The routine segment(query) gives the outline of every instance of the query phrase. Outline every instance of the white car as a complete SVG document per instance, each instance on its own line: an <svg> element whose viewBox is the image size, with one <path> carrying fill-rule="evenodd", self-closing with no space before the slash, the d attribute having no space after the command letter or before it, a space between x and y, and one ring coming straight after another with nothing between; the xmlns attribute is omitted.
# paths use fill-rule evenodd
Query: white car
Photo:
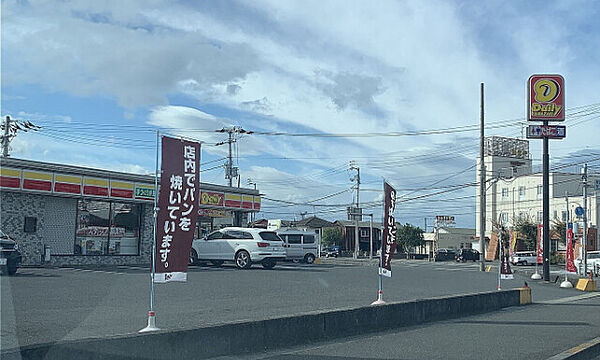
<svg viewBox="0 0 600 360"><path fill-rule="evenodd" d="M286 252L281 238L273 231L269 231L264 229L232 227L228 227L211 233L202 239L194 239L192 243L192 247L190 255L190 264L194 264L200 261L210 261L213 265L218 266L222 265L226 261L233 261L238 268L243 269L249 269L253 263L261 263L264 268L271 269L276 265L277 261L283 261L286 257Z"/></svg>
<svg viewBox="0 0 600 360"><path fill-rule="evenodd" d="M600 251L587 251L587 265L588 271L593 270L597 276L600 272ZM574 264L579 274L583 274L583 267L582 258L579 257L574 260Z"/></svg>
<svg viewBox="0 0 600 360"><path fill-rule="evenodd" d="M535 251L525 251L523 252L515 252L510 259L510 262L514 265L535 265L537 260L537 256Z"/></svg>

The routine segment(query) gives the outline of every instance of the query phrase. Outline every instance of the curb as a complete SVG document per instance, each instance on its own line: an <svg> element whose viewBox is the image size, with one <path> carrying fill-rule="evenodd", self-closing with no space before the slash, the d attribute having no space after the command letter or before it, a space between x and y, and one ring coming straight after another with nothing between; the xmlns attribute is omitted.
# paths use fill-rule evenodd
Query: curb
<svg viewBox="0 0 600 360"><path fill-rule="evenodd" d="M85 339L33 345L0 353L3 360L21 359L58 359L63 360L78 359L163 359L174 358L182 360L241 355L334 339L377 332L499 310L507 307L525 305L531 302L530 289L514 289L508 290L430 298L401 302L391 302L383 305L318 311L301 314L254 321L243 321L196 328L139 334L115 335L109 337Z"/></svg>
<svg viewBox="0 0 600 360"><path fill-rule="evenodd" d="M600 354L600 336L587 342L581 344L565 351L549 358L546 360L558 360L575 359L579 360L588 359L592 359L597 358Z"/></svg>

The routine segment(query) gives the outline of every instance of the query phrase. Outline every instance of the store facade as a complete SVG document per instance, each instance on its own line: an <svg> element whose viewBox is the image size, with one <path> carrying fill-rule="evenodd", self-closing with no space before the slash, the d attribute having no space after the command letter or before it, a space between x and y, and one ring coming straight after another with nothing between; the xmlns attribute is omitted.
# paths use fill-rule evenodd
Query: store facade
<svg viewBox="0 0 600 360"><path fill-rule="evenodd" d="M153 232L154 177L95 169L9 158L1 158L0 163L0 228L17 241L23 255L23 265L37 265L48 264L57 266L78 265L133 265L150 263ZM260 196L257 190L200 183L199 215L195 236L200 236L217 228L229 225L243 226L247 223L248 213L260 211Z"/></svg>

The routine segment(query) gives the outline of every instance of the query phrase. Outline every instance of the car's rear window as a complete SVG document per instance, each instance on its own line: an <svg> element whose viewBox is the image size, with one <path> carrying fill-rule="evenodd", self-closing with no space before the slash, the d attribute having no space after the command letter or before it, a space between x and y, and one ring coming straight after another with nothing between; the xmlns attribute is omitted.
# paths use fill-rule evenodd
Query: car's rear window
<svg viewBox="0 0 600 360"><path fill-rule="evenodd" d="M259 234L262 239L266 241L282 241L280 237L274 232L268 232L264 231L266 232L260 232Z"/></svg>

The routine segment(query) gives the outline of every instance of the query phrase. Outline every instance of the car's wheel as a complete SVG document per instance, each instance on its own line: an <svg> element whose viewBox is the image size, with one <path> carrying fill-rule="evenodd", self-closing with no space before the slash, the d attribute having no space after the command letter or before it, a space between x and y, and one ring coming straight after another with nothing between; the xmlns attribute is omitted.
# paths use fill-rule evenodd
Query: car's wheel
<svg viewBox="0 0 600 360"><path fill-rule="evenodd" d="M248 252L244 250L240 250L235 256L235 263L238 268L243 269L249 269L252 263Z"/></svg>
<svg viewBox="0 0 600 360"><path fill-rule="evenodd" d="M276 260L270 259L266 259L262 261L262 266L266 269L273 269L277 263Z"/></svg>
<svg viewBox="0 0 600 360"><path fill-rule="evenodd" d="M9 262L7 265L7 274L10 276L15 275L17 271L18 267L16 262Z"/></svg>
<svg viewBox="0 0 600 360"><path fill-rule="evenodd" d="M198 262L198 256L196 250L192 248L190 252L189 261L188 260L188 265L196 265Z"/></svg>
<svg viewBox="0 0 600 360"><path fill-rule="evenodd" d="M219 267L223 265L224 261L220 260L211 260L210 263L215 267Z"/></svg>
<svg viewBox="0 0 600 360"><path fill-rule="evenodd" d="M304 261L308 264L313 264L315 260L315 256L312 254L306 254L304 258Z"/></svg>

